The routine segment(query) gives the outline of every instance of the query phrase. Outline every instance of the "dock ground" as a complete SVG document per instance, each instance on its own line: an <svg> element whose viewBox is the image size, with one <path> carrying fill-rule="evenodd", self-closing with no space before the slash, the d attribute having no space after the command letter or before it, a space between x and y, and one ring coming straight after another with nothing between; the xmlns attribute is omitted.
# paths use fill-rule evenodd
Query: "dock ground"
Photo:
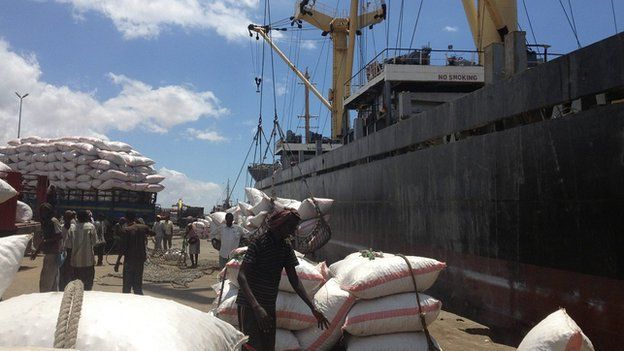
<svg viewBox="0 0 624 351"><path fill-rule="evenodd" d="M218 252L205 240L201 241L201 252L199 257L200 267L201 276L189 283L184 284L167 282L158 283L147 281L143 284L144 294L155 297L169 299L206 312L210 310L216 295L211 286L218 282L218 262ZM502 351L515 350L515 348L495 342L490 337L490 331L488 327L458 315L446 311L442 311L437 321L430 326L430 331L432 335L438 342L444 351L464 351L468 350L491 351ZM4 295L3 300L23 294L38 292L39 276L43 259L41 255L35 260L25 257L12 285L8 288ZM121 292L122 282L114 272L113 265L117 256L112 254L105 258L104 266L95 266L95 281L93 290L111 292ZM174 247L180 247L182 240L178 237L174 237L173 241ZM173 266L166 267L178 270L183 277L185 270ZM148 247L154 247L151 242Z"/></svg>

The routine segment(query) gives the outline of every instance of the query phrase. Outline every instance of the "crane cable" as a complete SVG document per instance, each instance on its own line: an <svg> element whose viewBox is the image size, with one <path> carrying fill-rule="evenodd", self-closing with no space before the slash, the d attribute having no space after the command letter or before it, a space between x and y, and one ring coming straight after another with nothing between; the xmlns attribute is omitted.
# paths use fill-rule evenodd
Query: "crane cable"
<svg viewBox="0 0 624 351"><path fill-rule="evenodd" d="M614 1L612 0L609 2L611 3L611 7L612 11L614 24L615 30L615 34L619 33L618 32L618 28L617 24L616 15L614 4Z"/></svg>
<svg viewBox="0 0 624 351"><path fill-rule="evenodd" d="M413 43L415 36L415 34L419 20L424 0L421 0L418 10L415 22L412 33L409 46L410 51L411 51Z"/></svg>
<svg viewBox="0 0 624 351"><path fill-rule="evenodd" d="M524 9L527 19L531 33L534 43L536 46L537 51L541 54L541 52L539 48L535 33L533 27L531 19L525 0L522 0L523 5ZM548 58L544 58L545 61Z"/></svg>
<svg viewBox="0 0 624 351"><path fill-rule="evenodd" d="M576 29L571 20L568 14L562 1L563 0L559 0L559 3L563 11L569 25L573 33L577 43L579 49L580 48L582 47L580 43Z"/></svg>

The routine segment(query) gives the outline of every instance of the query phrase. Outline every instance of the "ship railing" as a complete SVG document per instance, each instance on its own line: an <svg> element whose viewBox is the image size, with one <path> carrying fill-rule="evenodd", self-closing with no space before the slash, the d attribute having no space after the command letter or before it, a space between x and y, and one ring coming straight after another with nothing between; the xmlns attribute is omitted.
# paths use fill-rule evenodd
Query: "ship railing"
<svg viewBox="0 0 624 351"><path fill-rule="evenodd" d="M386 64L399 65L420 65L443 66L479 66L479 56L482 52L475 50L435 49L427 47L420 48L386 48L380 52L357 72L347 81L346 86L350 84L352 93L357 90L382 73ZM548 50L550 46L545 44L527 44L528 53L527 58L528 67L532 67L562 55L549 52Z"/></svg>
<svg viewBox="0 0 624 351"><path fill-rule="evenodd" d="M461 50L449 49L441 50L424 47L422 48L386 48L380 52L349 79L346 83L351 85L353 91L363 86L381 73L386 64L401 65L422 65L445 66L478 66L479 51L473 50Z"/></svg>

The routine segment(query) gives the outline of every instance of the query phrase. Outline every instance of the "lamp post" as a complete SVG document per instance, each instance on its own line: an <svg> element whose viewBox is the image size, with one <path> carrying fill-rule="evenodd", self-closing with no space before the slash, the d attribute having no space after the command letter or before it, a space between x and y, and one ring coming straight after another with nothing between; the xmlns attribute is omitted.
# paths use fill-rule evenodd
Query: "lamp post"
<svg viewBox="0 0 624 351"><path fill-rule="evenodd" d="M17 136L18 140L20 138L21 124L21 123L22 103L23 99L27 97L29 94L30 93L23 94L25 95L20 95L19 93L15 92L15 93L19 99L19 108L18 127L18 131Z"/></svg>

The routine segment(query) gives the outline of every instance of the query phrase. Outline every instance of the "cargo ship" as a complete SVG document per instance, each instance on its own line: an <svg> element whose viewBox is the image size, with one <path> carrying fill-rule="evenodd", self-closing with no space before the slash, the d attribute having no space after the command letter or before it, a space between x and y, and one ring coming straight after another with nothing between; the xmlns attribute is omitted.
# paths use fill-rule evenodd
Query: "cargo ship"
<svg viewBox="0 0 624 351"><path fill-rule="evenodd" d="M305 21L332 35L335 55L347 55L343 73L335 74L329 104L332 114L332 139L341 143L340 147L298 147L282 139L275 148L282 157L281 168L254 185L272 196L301 199L312 195L336 199L331 215L332 240L314 255L332 262L356 250L369 249L433 257L447 262L448 269L441 275L433 293L442 300L446 309L491 326L501 340L516 345L527 330L560 306L565 308L600 350L617 350L624 344L624 303L624 221L620 218L624 209L624 36L623 32L562 56L547 57L546 47L527 49L525 33L517 30L516 1L468 1L463 2L477 48L474 61L461 59L451 50L440 52L444 60L435 60L436 51L428 48L396 50L376 58L354 76L349 69L350 41L355 31L384 19L385 6L359 15L357 1L353 1L349 18L338 19L323 15L314 2L298 1L293 19ZM268 26L249 26L267 40ZM352 129L349 125L349 109L357 115Z"/></svg>

